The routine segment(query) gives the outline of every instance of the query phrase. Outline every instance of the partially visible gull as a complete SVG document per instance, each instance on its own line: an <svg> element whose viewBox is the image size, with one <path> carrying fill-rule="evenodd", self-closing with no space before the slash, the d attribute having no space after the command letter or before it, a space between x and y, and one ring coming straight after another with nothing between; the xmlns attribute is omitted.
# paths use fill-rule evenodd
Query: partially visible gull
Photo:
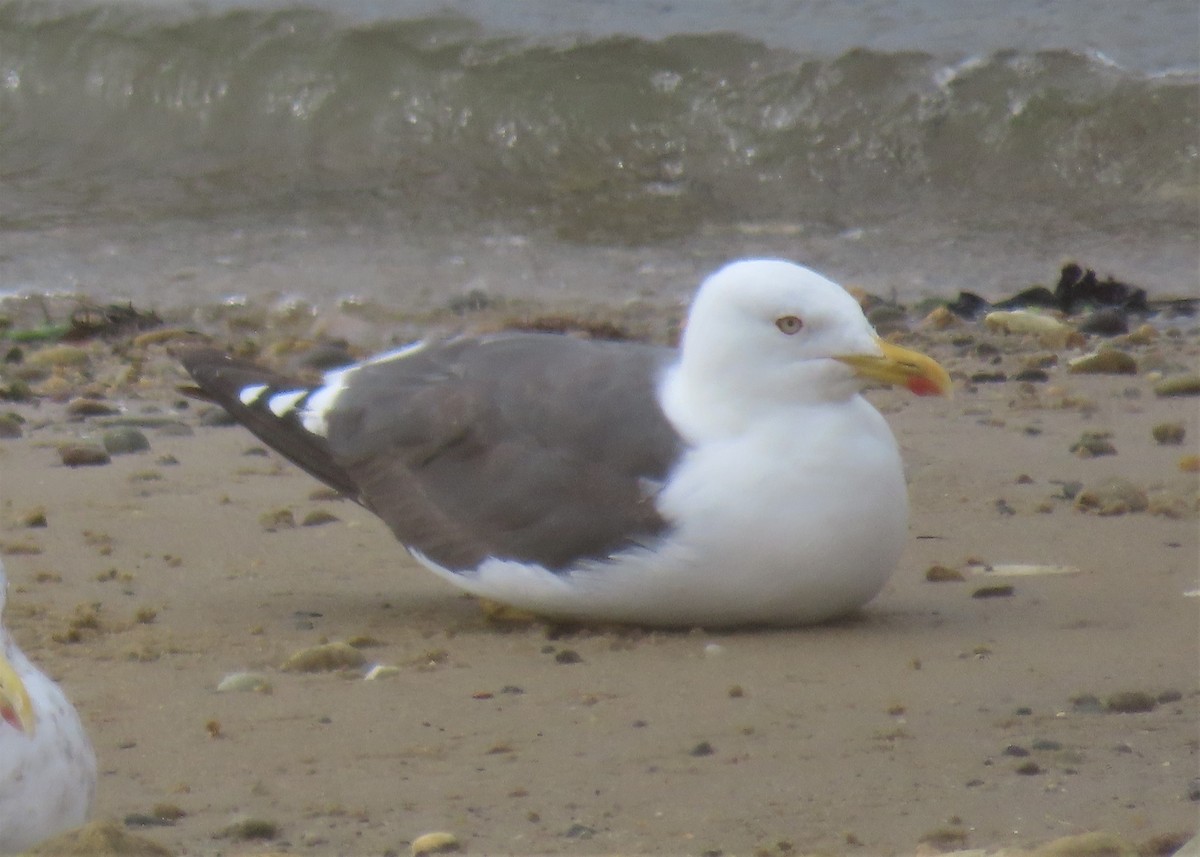
<svg viewBox="0 0 1200 857"><path fill-rule="evenodd" d="M661 626L815 623L854 611L877 594L891 575L906 540L908 498L899 450L885 419L859 392L872 382L905 386L919 395L949 393L951 380L936 361L879 339L852 295L812 270L777 259L732 262L705 280L692 302L679 349L524 332L423 341L329 373L313 388L211 349L192 350L181 359L198 386L190 392L218 403L258 437L310 473L380 516L420 564L476 596L543 616Z"/></svg>
<svg viewBox="0 0 1200 857"><path fill-rule="evenodd" d="M83 824L92 804L96 780L96 759L77 712L59 687L28 660L0 622L0 853L18 853L60 832ZM0 615L4 607L7 584L4 568L0 563Z"/></svg>

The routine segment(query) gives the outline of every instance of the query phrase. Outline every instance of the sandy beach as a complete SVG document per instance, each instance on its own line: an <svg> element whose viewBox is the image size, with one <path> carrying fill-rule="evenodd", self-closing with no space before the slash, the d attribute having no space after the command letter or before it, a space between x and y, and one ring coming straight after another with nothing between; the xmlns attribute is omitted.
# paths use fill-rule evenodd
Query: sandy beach
<svg viewBox="0 0 1200 857"><path fill-rule="evenodd" d="M418 835L447 830L471 854L907 854L969 848L1029 847L1072 834L1104 830L1155 854L1195 833L1200 796L1198 647L1197 398L1155 394L1157 382L1195 371L1200 338L1193 318L1156 323L1154 334L1108 341L1137 361L1134 374L1076 374L1066 362L1105 343L1092 336L1056 346L964 321L933 331L914 318L904 340L941 360L958 382L953 400L925 400L894 391L870 391L904 448L910 482L912 541L889 586L859 616L828 625L784 631L672 632L494 623L471 601L417 567L371 514L335 498L238 427L209 425L204 406L181 398L172 335L82 342L26 374L33 396L0 404L20 436L0 439L0 546L11 583L6 623L28 654L63 684L92 735L101 771L94 817L113 820L181 854L405 855ZM151 447L98 466L64 466L61 445L98 439L118 422L133 423ZM284 671L292 653L329 641L349 641L364 663L328 673ZM1101 496L1095 510L1079 500L1112 476L1128 480L1148 504ZM3 376L8 383L52 346L24 345ZM223 678L245 670L258 674L254 690L217 692ZM105 403L117 413L74 416L68 403L83 396ZM1184 430L1182 443L1159 442L1152 431L1165 423ZM1033 365L1046 380L1014 380Z"/></svg>

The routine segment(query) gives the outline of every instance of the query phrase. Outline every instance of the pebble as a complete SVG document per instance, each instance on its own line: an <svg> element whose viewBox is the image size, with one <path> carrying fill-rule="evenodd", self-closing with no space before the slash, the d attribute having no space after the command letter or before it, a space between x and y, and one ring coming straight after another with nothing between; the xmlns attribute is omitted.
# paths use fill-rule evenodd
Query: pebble
<svg viewBox="0 0 1200 857"><path fill-rule="evenodd" d="M448 853L458 851L461 846L458 839L453 833L439 831L427 833L417 837L412 842L410 847L413 857L420 857L420 855Z"/></svg>
<svg viewBox="0 0 1200 857"><path fill-rule="evenodd" d="M1161 445L1178 445L1182 444L1186 434L1186 430L1184 424L1180 422L1169 422L1165 423L1159 423L1152 428L1152 435L1155 441Z"/></svg>
<svg viewBox="0 0 1200 857"><path fill-rule="evenodd" d="M365 656L357 649L344 642L336 641L303 649L290 656L281 666L282 670L290 672L323 672L362 667L366 660Z"/></svg>
<svg viewBox="0 0 1200 857"><path fill-rule="evenodd" d="M986 328L991 331L1012 334L1028 334L1035 335L1045 347L1061 347L1069 343L1077 334L1070 326L1052 316L1025 310L995 311L987 314L983 320Z"/></svg>
<svg viewBox="0 0 1200 857"><path fill-rule="evenodd" d="M1118 515L1145 511L1149 504L1146 492L1128 480L1120 477L1113 477L1103 482L1084 487L1075 498L1075 509L1086 512L1095 512L1102 516Z"/></svg>
<svg viewBox="0 0 1200 857"><path fill-rule="evenodd" d="M59 447L59 452L62 463L70 467L106 465L111 461L109 453L100 445L88 443L70 443Z"/></svg>
<svg viewBox="0 0 1200 857"><path fill-rule="evenodd" d="M972 592L971 598L982 599L1004 597L1010 597L1014 595L1016 589L1011 585L992 585L979 588Z"/></svg>
<svg viewBox="0 0 1200 857"><path fill-rule="evenodd" d="M150 444L145 434L135 428L127 426L119 426L106 430L102 435L102 442L104 447L110 455L119 455L150 451Z"/></svg>
<svg viewBox="0 0 1200 857"><path fill-rule="evenodd" d="M965 580L965 577L961 571L941 565L936 564L927 569L925 576L925 580L929 582L959 582Z"/></svg>
<svg viewBox="0 0 1200 857"><path fill-rule="evenodd" d="M1031 744L1032 749L1039 751L1057 751L1062 749L1063 745L1058 741L1051 739L1035 739Z"/></svg>
<svg viewBox="0 0 1200 857"><path fill-rule="evenodd" d="M1144 323L1138 327L1127 336L1125 341L1135 345L1147 345L1152 343L1158 338L1159 334L1156 328L1149 324Z"/></svg>
<svg viewBox="0 0 1200 857"><path fill-rule="evenodd" d="M10 413L0 414L0 439L15 439L23 436L22 419L17 415Z"/></svg>
<svg viewBox="0 0 1200 857"><path fill-rule="evenodd" d="M938 306L928 313L921 322L922 327L930 327L937 330L942 330L962 324L959 319L947 306Z"/></svg>
<svg viewBox="0 0 1200 857"><path fill-rule="evenodd" d="M67 403L66 412L69 417L76 419L81 419L93 416L112 416L120 413L120 409L103 400L78 396Z"/></svg>
<svg viewBox="0 0 1200 857"><path fill-rule="evenodd" d="M1132 356L1125 352L1114 348L1102 348L1094 353L1075 358L1068 362L1068 371L1077 374L1136 374L1138 370L1137 362Z"/></svg>
<svg viewBox="0 0 1200 857"><path fill-rule="evenodd" d="M1105 336L1116 336L1128 332L1128 324L1124 314L1120 310L1113 308L1103 308L1095 311L1086 316L1077 323L1077 328L1080 332Z"/></svg>
<svg viewBox="0 0 1200 857"><path fill-rule="evenodd" d="M1156 395L1162 397L1195 396L1200 395L1200 374L1188 374L1168 377L1158 382L1153 388Z"/></svg>
<svg viewBox="0 0 1200 857"><path fill-rule="evenodd" d="M311 527L320 526L339 521L339 518L327 510L321 509L316 509L306 514L301 522L301 526L306 527Z"/></svg>
<svg viewBox="0 0 1200 857"><path fill-rule="evenodd" d="M1138 713L1152 711L1158 704L1155 695L1142 691L1122 691L1111 695L1105 702L1105 710L1114 713Z"/></svg>
<svg viewBox="0 0 1200 857"><path fill-rule="evenodd" d="M264 819L251 817L236 821L225 828L217 836L221 838L229 838L237 840L251 840L274 839L279 836L279 828L275 822Z"/></svg>
<svg viewBox="0 0 1200 857"><path fill-rule="evenodd" d="M19 521L20 526L27 528L44 528L48 526L48 519L44 508L39 506L28 510L20 516Z"/></svg>
<svg viewBox="0 0 1200 857"><path fill-rule="evenodd" d="M1189 781L1187 792L1188 799L1193 802L1200 801L1200 777L1196 777Z"/></svg>
<svg viewBox="0 0 1200 857"><path fill-rule="evenodd" d="M61 344L40 349L28 355L26 362L31 365L41 367L81 367L87 364L89 360L88 352L82 348L66 344Z"/></svg>
<svg viewBox="0 0 1200 857"><path fill-rule="evenodd" d="M1070 447L1070 451L1080 458L1090 458L1117 454L1117 450L1110 440L1111 433L1103 432L1085 431L1075 443Z"/></svg>
<svg viewBox="0 0 1200 857"><path fill-rule="evenodd" d="M265 674L254 672L235 672L227 675L219 682L216 688L217 692L256 692L270 694L273 687Z"/></svg>
<svg viewBox="0 0 1200 857"><path fill-rule="evenodd" d="M702 757L714 755L717 750L707 741L702 741L689 750L689 755L696 757Z"/></svg>
<svg viewBox="0 0 1200 857"><path fill-rule="evenodd" d="M273 532L297 527L293 512L287 508L274 509L260 515L259 523L264 531Z"/></svg>
<svg viewBox="0 0 1200 857"><path fill-rule="evenodd" d="M1103 710L1103 706L1099 698L1093 694L1087 693L1074 695L1070 700L1073 710L1082 713L1097 713Z"/></svg>

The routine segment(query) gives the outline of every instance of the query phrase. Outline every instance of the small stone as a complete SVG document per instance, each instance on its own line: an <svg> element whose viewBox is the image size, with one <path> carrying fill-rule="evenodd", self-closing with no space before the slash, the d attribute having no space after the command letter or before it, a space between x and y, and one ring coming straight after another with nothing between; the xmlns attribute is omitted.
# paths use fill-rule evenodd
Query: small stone
<svg viewBox="0 0 1200 857"><path fill-rule="evenodd" d="M1161 445L1178 445L1182 444L1186 434L1186 430L1184 424L1180 422L1159 423L1152 428L1152 435L1155 441Z"/></svg>
<svg viewBox="0 0 1200 857"><path fill-rule="evenodd" d="M110 455L121 455L149 451L150 443L144 434L136 428L125 426L120 426L106 430L101 437L103 445Z"/></svg>
<svg viewBox="0 0 1200 857"><path fill-rule="evenodd" d="M1182 700L1183 696L1182 692L1174 688L1170 688L1160 692L1157 696L1156 699L1159 704L1166 704Z"/></svg>
<svg viewBox="0 0 1200 857"><path fill-rule="evenodd" d="M187 816L187 812L178 806L173 804L160 803L153 806L151 812L153 816L173 822Z"/></svg>
<svg viewBox="0 0 1200 857"><path fill-rule="evenodd" d="M1013 377L1014 381L1029 383L1045 383L1049 381L1050 377L1048 373L1043 369L1039 368L1025 368L1018 371Z"/></svg>
<svg viewBox="0 0 1200 857"><path fill-rule="evenodd" d="M1189 454L1180 457L1177 467L1180 471L1188 473L1195 473L1200 472L1200 455Z"/></svg>
<svg viewBox="0 0 1200 857"><path fill-rule="evenodd" d="M959 319L948 307L943 305L935 308L920 322L923 327L929 327L938 330L942 330L962 324Z"/></svg>
<svg viewBox="0 0 1200 857"><path fill-rule="evenodd" d="M1038 763L1032 760L1027 760L1015 768L1016 773L1027 776L1036 775L1042 773L1042 769Z"/></svg>
<svg viewBox="0 0 1200 857"><path fill-rule="evenodd" d="M1038 751L1057 751L1062 749L1063 745L1058 741L1050 739L1035 739L1031 744L1031 749Z"/></svg>
<svg viewBox="0 0 1200 857"><path fill-rule="evenodd" d="M62 463L70 467L107 465L111 460L109 453L101 446L89 443L69 443L59 447L59 452Z"/></svg>
<svg viewBox="0 0 1200 857"><path fill-rule="evenodd" d="M972 592L971 597L977 599L983 599L1005 597L1011 597L1015 592L1015 588L1011 585L992 585L979 588Z"/></svg>
<svg viewBox="0 0 1200 857"><path fill-rule="evenodd" d="M1126 338L1127 342L1134 345L1148 345L1154 342L1159 336L1158 330L1148 323L1143 323L1133 330Z"/></svg>
<svg viewBox="0 0 1200 857"><path fill-rule="evenodd" d="M1157 701L1154 695L1143 691L1122 691L1109 696L1105 703L1105 710L1114 713L1139 713L1152 711L1157 705Z"/></svg>
<svg viewBox="0 0 1200 857"><path fill-rule="evenodd" d="M1138 370L1137 362L1132 356L1125 352L1114 348L1102 348L1096 352L1076 358L1068 362L1068 372L1076 374L1136 374Z"/></svg>
<svg viewBox="0 0 1200 857"><path fill-rule="evenodd" d="M1128 324L1124 314L1120 310L1113 308L1102 308L1091 313L1077 323L1077 329L1083 333L1094 334L1102 336L1116 336L1128 332Z"/></svg>
<svg viewBox="0 0 1200 857"><path fill-rule="evenodd" d="M1110 440L1111 432L1084 431L1075 443L1070 447L1070 451L1080 458L1090 458L1117 454L1117 450Z"/></svg>
<svg viewBox="0 0 1200 857"><path fill-rule="evenodd" d="M1013 744L1005 747L1002 753L1007 756L1019 758L1028 757L1031 752L1027 749L1018 745Z"/></svg>
<svg viewBox="0 0 1200 857"><path fill-rule="evenodd" d="M1086 512L1095 512L1100 515L1107 516L1146 511L1149 504L1146 492L1124 478L1114 477L1104 482L1089 486L1080 491L1075 500L1075 509Z"/></svg>
<svg viewBox="0 0 1200 857"><path fill-rule="evenodd" d="M81 419L94 416L112 416L120 413L120 409L102 400L84 397L78 397L68 402L66 408L67 415L74 419Z"/></svg>
<svg viewBox="0 0 1200 857"><path fill-rule="evenodd" d="M1012 334L1027 334L1036 336L1044 347L1061 347L1070 342L1075 331L1068 325L1052 316L1025 310L995 311L987 314L984 318L984 325L988 330Z"/></svg>
<svg viewBox="0 0 1200 857"><path fill-rule="evenodd" d="M1083 693L1072 696L1070 700L1073 710L1082 713L1097 713L1103 710L1103 706L1100 699L1093 694L1087 693Z"/></svg>
<svg viewBox="0 0 1200 857"><path fill-rule="evenodd" d="M31 509L22 514L19 520L20 525L27 528L44 528L48 526L48 521L44 507L39 506Z"/></svg>
<svg viewBox="0 0 1200 857"><path fill-rule="evenodd" d="M925 580L929 582L960 582L965 580L965 577L961 571L941 565L936 564L927 569L925 576Z"/></svg>
<svg viewBox="0 0 1200 857"><path fill-rule="evenodd" d="M0 414L0 439L16 439L23 436L22 420L18 415L11 413Z"/></svg>
<svg viewBox="0 0 1200 857"><path fill-rule="evenodd" d="M1007 381L1007 374L1002 371L980 371L972 374L969 378L970 382L978 384L983 383L1002 383Z"/></svg>
<svg viewBox="0 0 1200 857"><path fill-rule="evenodd" d="M281 667L282 670L292 672L323 672L362 667L366 659L362 652L344 642L336 641L300 650L288 658Z"/></svg>
<svg viewBox="0 0 1200 857"><path fill-rule="evenodd" d="M251 840L265 840L274 839L279 836L279 827L274 821L258 818L246 818L235 822L222 830L217 836L221 837L244 841Z"/></svg>
<svg viewBox="0 0 1200 857"><path fill-rule="evenodd" d="M216 688L217 692L247 692L270 693L273 687L265 674L254 672L235 672L227 675L219 682Z"/></svg>
<svg viewBox="0 0 1200 857"><path fill-rule="evenodd" d="M706 741L702 741L689 750L689 755L696 757L704 757L713 755L716 751L712 744Z"/></svg>
<svg viewBox="0 0 1200 857"><path fill-rule="evenodd" d="M1186 374L1165 378L1157 383L1153 388L1156 395L1162 397L1196 396L1200 394L1200 374Z"/></svg>
<svg viewBox="0 0 1200 857"><path fill-rule="evenodd" d="M1196 777L1189 781L1187 791L1187 797L1189 801L1195 802L1200 801L1200 777Z"/></svg>
<svg viewBox="0 0 1200 857"><path fill-rule="evenodd" d="M420 857L420 855L439 854L449 853L459 851L461 846L456 836L447 832L431 832L419 836L412 841L410 848L413 857Z"/></svg>
<svg viewBox="0 0 1200 857"><path fill-rule="evenodd" d="M301 522L301 526L306 527L314 527L336 522L340 520L339 518L326 510L322 509L316 509L306 514Z"/></svg>
<svg viewBox="0 0 1200 857"><path fill-rule="evenodd" d="M25 362L30 365L38 367L81 367L87 364L89 360L88 352L82 348L66 344L61 344L40 349L28 355Z"/></svg>
<svg viewBox="0 0 1200 857"><path fill-rule="evenodd" d="M286 507L266 512L260 515L259 522L260 526L267 532L276 532L282 530L295 528L296 524L293 512Z"/></svg>
<svg viewBox="0 0 1200 857"><path fill-rule="evenodd" d="M583 662L582 656L576 651L572 649L562 649L555 654L555 662L561 664L575 664Z"/></svg>
<svg viewBox="0 0 1200 857"><path fill-rule="evenodd" d="M934 829L921 835L918 843L930 846L934 853L941 853L965 850L968 838L967 830L959 826L948 826Z"/></svg>

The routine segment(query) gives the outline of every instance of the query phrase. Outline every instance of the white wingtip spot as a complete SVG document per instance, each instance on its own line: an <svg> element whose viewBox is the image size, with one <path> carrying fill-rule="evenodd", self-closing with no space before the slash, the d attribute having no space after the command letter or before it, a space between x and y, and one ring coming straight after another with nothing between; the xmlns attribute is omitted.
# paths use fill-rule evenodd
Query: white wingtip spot
<svg viewBox="0 0 1200 857"><path fill-rule="evenodd" d="M267 384L259 384L245 387L238 394L239 401L245 406L249 406L255 403L268 388Z"/></svg>
<svg viewBox="0 0 1200 857"><path fill-rule="evenodd" d="M268 400L268 409L277 417L283 417L292 410L296 403L308 394L308 390L300 389L301 390L288 391L275 394Z"/></svg>
<svg viewBox="0 0 1200 857"><path fill-rule="evenodd" d="M300 415L301 423L307 431L326 438L328 431L328 423L327 416L334 406L336 400L345 387L345 377L354 367L329 373L325 377L325 384L310 394Z"/></svg>

